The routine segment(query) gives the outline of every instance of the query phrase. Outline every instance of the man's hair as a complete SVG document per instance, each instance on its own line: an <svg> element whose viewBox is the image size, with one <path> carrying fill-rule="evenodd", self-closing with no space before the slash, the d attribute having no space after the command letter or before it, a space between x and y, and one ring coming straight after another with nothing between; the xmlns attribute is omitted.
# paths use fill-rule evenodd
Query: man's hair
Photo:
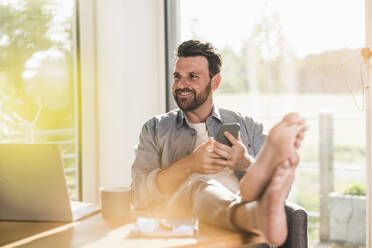
<svg viewBox="0 0 372 248"><path fill-rule="evenodd" d="M176 56L177 58L184 57L192 57L201 56L205 57L208 61L208 66L210 79L221 71L222 61L221 56L218 51L211 43L207 42L204 43L198 40L188 40L179 45L177 51Z"/></svg>

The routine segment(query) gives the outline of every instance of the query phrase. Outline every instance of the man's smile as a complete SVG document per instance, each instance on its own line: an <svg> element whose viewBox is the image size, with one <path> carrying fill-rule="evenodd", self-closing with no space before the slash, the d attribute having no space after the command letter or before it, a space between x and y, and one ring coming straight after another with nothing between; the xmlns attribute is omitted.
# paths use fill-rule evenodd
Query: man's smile
<svg viewBox="0 0 372 248"><path fill-rule="evenodd" d="M177 89L176 92L177 96L182 97L186 97L195 95L195 91L191 89Z"/></svg>
<svg viewBox="0 0 372 248"><path fill-rule="evenodd" d="M178 95L181 96L188 96L193 95L193 92L188 91L186 92L178 92Z"/></svg>

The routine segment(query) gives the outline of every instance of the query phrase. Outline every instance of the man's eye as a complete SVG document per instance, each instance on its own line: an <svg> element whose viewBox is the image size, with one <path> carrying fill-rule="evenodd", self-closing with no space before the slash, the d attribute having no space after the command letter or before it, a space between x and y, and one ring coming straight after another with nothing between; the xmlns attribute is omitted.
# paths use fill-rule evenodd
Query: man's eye
<svg viewBox="0 0 372 248"><path fill-rule="evenodd" d="M177 80L181 79L180 78L180 76L178 75L174 75L174 79Z"/></svg>
<svg viewBox="0 0 372 248"><path fill-rule="evenodd" d="M192 75L191 73L190 78L194 79L198 78L198 76L193 74Z"/></svg>

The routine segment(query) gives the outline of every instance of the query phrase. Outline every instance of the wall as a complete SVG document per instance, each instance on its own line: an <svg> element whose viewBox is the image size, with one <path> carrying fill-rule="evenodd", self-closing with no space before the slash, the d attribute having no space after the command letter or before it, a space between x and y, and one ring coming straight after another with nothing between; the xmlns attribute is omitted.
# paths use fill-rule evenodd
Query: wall
<svg viewBox="0 0 372 248"><path fill-rule="evenodd" d="M153 115L165 112L165 70L164 29L164 10L163 1L159 0L96 0L95 11L95 32L96 74L98 141L98 162L97 185L96 189L89 189L90 193L98 195L97 187L108 186L128 186L131 182L130 168L134 158L134 148L137 143L140 130L143 123ZM88 201L96 201L97 197L89 197ZM85 177L85 181L91 180Z"/></svg>
<svg viewBox="0 0 372 248"><path fill-rule="evenodd" d="M162 1L133 0L98 0L96 7L97 66L98 92L99 160L99 182L100 186L130 185L130 169L134 156L134 147L138 141L138 135L143 122L155 114L163 112L165 108L164 56L163 13Z"/></svg>

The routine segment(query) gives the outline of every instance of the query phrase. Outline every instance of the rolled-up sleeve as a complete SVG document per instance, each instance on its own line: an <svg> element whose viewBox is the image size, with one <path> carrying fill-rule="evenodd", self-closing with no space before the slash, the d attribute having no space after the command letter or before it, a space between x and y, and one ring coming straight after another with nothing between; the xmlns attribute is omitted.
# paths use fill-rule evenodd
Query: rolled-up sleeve
<svg viewBox="0 0 372 248"><path fill-rule="evenodd" d="M255 156L257 156L260 151L265 140L267 136L263 133L263 124L261 123L256 122L254 123L253 134L253 142L252 146L254 151Z"/></svg>
<svg viewBox="0 0 372 248"><path fill-rule="evenodd" d="M160 165L161 151L156 134L156 124L154 120L149 120L143 127L140 136L139 143L135 150L135 160L132 166L132 180L133 204L135 208L150 210L167 199L168 195L163 194L159 192L155 183L155 179L157 174L161 169Z"/></svg>
<svg viewBox="0 0 372 248"><path fill-rule="evenodd" d="M263 129L263 124L249 117L245 116L243 123L248 139L246 142L248 142L249 146L248 150L249 154L255 157L258 155L267 136L263 133L264 127Z"/></svg>

